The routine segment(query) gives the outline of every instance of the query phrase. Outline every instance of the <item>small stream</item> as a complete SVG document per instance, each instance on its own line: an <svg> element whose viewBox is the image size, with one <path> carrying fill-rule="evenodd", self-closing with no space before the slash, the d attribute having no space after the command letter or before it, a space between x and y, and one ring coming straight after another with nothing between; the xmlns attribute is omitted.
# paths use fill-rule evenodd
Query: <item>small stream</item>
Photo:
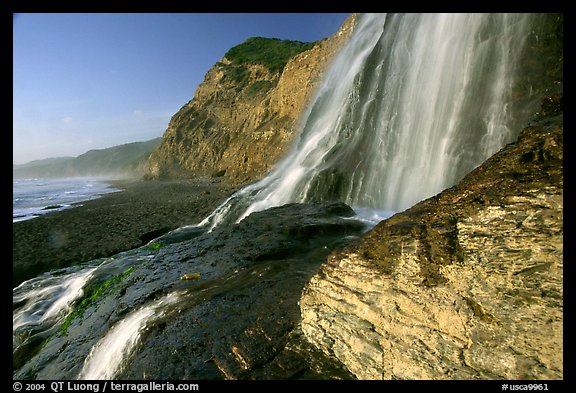
<svg viewBox="0 0 576 393"><path fill-rule="evenodd" d="M210 232L196 227L182 228L152 241L148 246L74 268L49 273L25 282L14 290L14 379L141 379L147 376L163 379L175 379L184 376L201 379L242 378L247 373L261 372L272 377L272 371L261 369L268 364L259 357L267 353L273 358L284 351L289 336L294 335L300 317L297 303L303 286L316 271L329 252L350 242L367 228L365 222L355 218L353 210L342 204L293 204L256 213L240 223L217 228ZM298 364L306 365L309 360L300 359ZM176 366L186 367L177 371Z"/></svg>

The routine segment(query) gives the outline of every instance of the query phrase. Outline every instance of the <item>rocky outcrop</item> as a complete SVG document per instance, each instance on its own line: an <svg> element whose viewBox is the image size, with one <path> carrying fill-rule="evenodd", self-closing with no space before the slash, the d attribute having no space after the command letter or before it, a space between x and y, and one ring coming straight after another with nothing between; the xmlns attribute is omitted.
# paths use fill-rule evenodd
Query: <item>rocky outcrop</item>
<svg viewBox="0 0 576 393"><path fill-rule="evenodd" d="M14 338L23 344L13 349L14 379L69 379L79 377L94 348L112 352L114 345L99 345L101 339L131 340L132 335L118 333L117 326L129 328L122 333L135 333L134 350L116 354L127 357L116 369L101 361L93 364L109 366L108 379L551 379L563 378L563 149L562 94L547 97L536 120L519 137L453 187L383 222L359 238L365 227L351 217L354 211L340 203L291 204L252 214L238 224L221 226L208 233L197 227L184 227L155 239L156 230L139 237L154 242L108 259L95 270L70 312L43 330L35 325L29 330L14 329ZM218 175L237 183L252 180L272 162L279 142L291 137L285 120L300 113L298 93L306 97L308 90L280 82L292 72L289 62L278 75L259 64L248 65L241 75L229 73L236 67L230 59L224 59L207 74L194 99L174 117L150 168L150 177ZM306 84L315 66L293 68ZM13 314L28 304L14 301ZM49 277L68 274L65 270L45 274ZM305 51L293 59L307 60Z"/></svg>
<svg viewBox="0 0 576 393"><path fill-rule="evenodd" d="M563 138L562 95L545 98L538 121L523 130L517 142L507 146L467 176L457 185L377 225L356 244L345 251L332 254L317 275L306 285L300 302L303 332L310 342L325 353L336 357L359 379L563 379Z"/></svg>
<svg viewBox="0 0 576 393"><path fill-rule="evenodd" d="M135 348L117 368L111 367L104 379L476 379L563 379L563 296L562 279L563 141L560 97L550 97L543 108L543 119L524 130L517 143L509 145L452 188L382 222L360 238L365 224L353 219L354 210L341 203L291 204L252 214L238 224L221 226L206 234L198 227L184 227L157 238L153 244L110 257L93 272L70 313L47 327L33 325L31 330L15 331L14 336L22 344L13 350L14 379L77 379L90 353L102 339L122 340L136 333ZM130 324L145 314L151 317L140 325ZM29 304L14 302L14 313ZM121 335L114 329L125 325ZM112 352L114 344L104 348Z"/></svg>
<svg viewBox="0 0 576 393"><path fill-rule="evenodd" d="M95 364L108 369L104 379L339 379L354 378L337 360L324 354L303 340L299 327L300 315L298 302L302 288L333 249L341 246L364 229L364 223L351 219L355 212L343 203L291 204L252 214L240 223L216 228L213 232L205 233L199 228L185 227L156 239L152 245L117 255L105 261L90 276L89 282L84 286L82 298L75 302L66 320L48 323L37 319L30 330L15 331L13 362L15 379L73 379L78 377L86 359L100 340L107 337L116 342L103 347L113 354L111 361L126 357L116 368L104 361ZM16 314L30 305L20 300L13 305ZM123 339L138 337L134 351ZM29 283L32 288L42 288L39 282ZM89 379L97 377L89 373Z"/></svg>
<svg viewBox="0 0 576 393"><path fill-rule="evenodd" d="M298 117L318 87L322 74L330 61L352 32L356 16L351 15L336 34L314 44L312 48L304 51L291 58L284 67L278 70L262 64L256 64L248 60L242 68L238 68L238 60L225 57L208 71L203 82L198 87L193 98L173 116L163 137L162 143L150 157L146 178L168 178L214 176L223 176L228 183L236 185L254 180L266 174L289 146L295 135Z"/></svg>

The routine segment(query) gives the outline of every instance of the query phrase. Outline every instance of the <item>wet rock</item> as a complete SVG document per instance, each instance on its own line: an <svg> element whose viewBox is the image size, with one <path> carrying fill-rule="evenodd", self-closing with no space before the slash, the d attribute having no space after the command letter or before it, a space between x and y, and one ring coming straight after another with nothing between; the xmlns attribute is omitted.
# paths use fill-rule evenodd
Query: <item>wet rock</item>
<svg viewBox="0 0 576 393"><path fill-rule="evenodd" d="M23 354L33 357L19 360L22 366L14 372L14 378L55 379L77 379L91 350L106 333L143 307L157 303L166 305L156 307L148 324L143 325L137 347L113 376L120 379L274 379L301 378L335 379L355 377L331 357L313 348L302 339L298 301L303 286L316 271L329 252L355 238L364 230L364 224L353 219L353 210L341 203L318 204L292 204L254 213L236 225L221 227L182 242L165 244L157 249L143 247L121 255L99 268L93 282L86 288L86 296L112 276L124 273L121 281L84 311L83 316L72 321L65 334L54 334L40 345L40 349ZM163 298L174 295L173 300L162 303ZM195 275L193 280L181 280L188 275Z"/></svg>
<svg viewBox="0 0 576 393"><path fill-rule="evenodd" d="M109 257L120 252L139 247L168 232L192 223L199 222L228 197L235 190L216 180L198 179L194 180L164 181L151 181L125 180L117 185L124 191L106 194L100 198L84 202L81 206L54 212L32 219L13 224L12 280L14 288L24 281L51 270L84 263L98 258ZM168 241L172 242L185 240L194 235L185 230L170 234Z"/></svg>
<svg viewBox="0 0 576 393"><path fill-rule="evenodd" d="M316 348L339 359L359 379L563 379L563 120L551 102L562 102L557 96L544 100L544 112L551 112L552 117L542 118L523 130L516 143L507 146L467 176L457 185L381 223L363 236L359 243L330 255L327 261L306 286L300 302L303 334Z"/></svg>

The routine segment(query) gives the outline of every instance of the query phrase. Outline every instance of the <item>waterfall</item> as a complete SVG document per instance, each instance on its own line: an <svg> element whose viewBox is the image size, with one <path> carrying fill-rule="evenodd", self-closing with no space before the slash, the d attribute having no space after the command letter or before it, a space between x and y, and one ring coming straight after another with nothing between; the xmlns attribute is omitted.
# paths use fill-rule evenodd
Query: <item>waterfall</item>
<svg viewBox="0 0 576 393"><path fill-rule="evenodd" d="M293 202L337 200L345 202L357 210L400 211L451 186L517 136L530 111L514 91L525 40L530 32L532 14L367 14L359 16L354 32L327 72L322 85L302 119L299 138L291 150L264 179L239 191L200 224L213 227L222 222L239 221L253 212Z"/></svg>
<svg viewBox="0 0 576 393"><path fill-rule="evenodd" d="M375 214L374 221L406 208L451 186L506 144L513 141L534 110L534 99L526 95L526 86L519 88L517 79L522 73L523 48L533 26L534 16L530 14L364 14L359 16L353 33L325 74L323 83L301 118L298 137L291 149L265 178L236 192L199 224L181 228L163 237L193 237L205 229L240 221L251 213L293 202L324 201L342 201L353 207L361 215ZM50 273L25 282L13 291L13 353L34 350L53 334L68 315L88 284L100 282L154 257L152 252L144 249L99 263ZM228 285L215 285L201 292L169 290L159 298L145 302L114 323L92 346L78 375L78 379L109 379L121 374L154 325L187 307L191 307L206 297L220 295L248 277L262 277L259 265L245 270L244 279L237 277L238 269L225 278Z"/></svg>

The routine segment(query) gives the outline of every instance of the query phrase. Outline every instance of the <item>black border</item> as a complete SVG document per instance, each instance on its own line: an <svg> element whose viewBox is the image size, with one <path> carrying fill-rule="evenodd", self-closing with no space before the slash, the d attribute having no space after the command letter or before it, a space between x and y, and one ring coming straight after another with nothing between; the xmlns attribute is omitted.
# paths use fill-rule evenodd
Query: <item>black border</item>
<svg viewBox="0 0 576 393"><path fill-rule="evenodd" d="M472 4L467 4L461 1L451 5L428 3L428 7L419 6L418 10L410 10L407 4L366 3L331 1L326 6L319 2L298 3L288 2L276 3L196 1L184 0L150 1L106 0L96 1L2 0L0 6L2 13L0 21L0 41L5 65L12 43L13 33L12 26L14 13L92 12L137 12L141 13L190 12L379 12L420 12L430 8L431 12L445 11L452 12L558 12L568 15L565 11L569 2L544 2L528 4L515 1L514 6L500 2L492 4L486 1ZM274 381L212 381L208 380L188 381L199 385L201 391L227 389L244 389L269 391L281 384L281 388L342 389L358 389L389 390L412 389L452 391L462 392L466 388L481 389L485 392L503 392L503 384L512 385L538 385L546 384L550 392L566 391L574 382L573 343L574 324L572 319L574 292L570 279L574 276L574 255L571 247L565 247L564 282L564 351L563 380L514 381L500 380L426 381L294 381L290 380ZM576 218L572 197L572 173L571 154L564 154L565 170L567 174L564 188L568 195L565 213L564 239L569 246L574 239L574 223ZM30 384L44 384L47 392L52 381L22 381L23 386ZM564 146L575 146L569 142L573 137L573 130L569 127ZM12 102L12 95L8 93L8 87L13 84L5 81L7 98L3 102ZM4 275L5 289L11 288L11 279L9 275ZM6 379L12 380L12 372L6 371ZM565 117L571 125L570 109ZM100 393L105 382L99 380ZM6 79L13 74L7 70ZM569 86L570 77L563 82ZM566 25L571 28L569 18ZM138 383L138 380L124 383ZM12 71L12 61L8 69ZM6 113L5 119L12 117ZM11 353L7 347L5 354ZM575 69L568 65L567 70ZM176 384L182 381L169 381ZM11 326L7 320L4 325ZM570 99L563 101L570 103ZM9 110L7 104L5 110Z"/></svg>

